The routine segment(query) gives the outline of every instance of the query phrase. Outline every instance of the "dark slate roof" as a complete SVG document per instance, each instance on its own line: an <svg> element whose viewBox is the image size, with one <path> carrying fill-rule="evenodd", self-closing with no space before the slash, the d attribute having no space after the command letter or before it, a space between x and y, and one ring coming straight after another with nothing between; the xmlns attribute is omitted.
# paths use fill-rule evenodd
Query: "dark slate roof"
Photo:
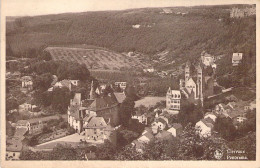
<svg viewBox="0 0 260 168"><path fill-rule="evenodd" d="M155 121L156 122L160 122L166 125L167 125L167 123L164 119L160 118L156 118Z"/></svg>
<svg viewBox="0 0 260 168"><path fill-rule="evenodd" d="M174 128L177 130L177 129L181 129L182 127L182 125L178 123L173 123L172 126Z"/></svg>
<svg viewBox="0 0 260 168"><path fill-rule="evenodd" d="M118 103L121 103L125 100L126 96L124 93L116 92L114 92L114 95Z"/></svg>
<svg viewBox="0 0 260 168"><path fill-rule="evenodd" d="M173 137L171 133L167 131L163 130L164 131L159 132L155 137L159 139L168 139Z"/></svg>
<svg viewBox="0 0 260 168"><path fill-rule="evenodd" d="M213 128L214 126L214 122L211 118L207 118L205 119L201 119L202 122L208 127Z"/></svg>
<svg viewBox="0 0 260 168"><path fill-rule="evenodd" d="M69 107L70 113L70 115L76 119L80 120L78 119L80 119L79 113L80 105L72 105Z"/></svg>
<svg viewBox="0 0 260 168"><path fill-rule="evenodd" d="M92 117L86 127L87 128L93 128L94 127L95 128L106 127L107 125L103 117Z"/></svg>
<svg viewBox="0 0 260 168"><path fill-rule="evenodd" d="M143 135L144 136L145 136L149 139L151 140L154 139L154 135L153 137L152 133L148 132Z"/></svg>
<svg viewBox="0 0 260 168"><path fill-rule="evenodd" d="M23 146L22 141L20 138L9 138L11 139L7 139L6 150L8 151L15 152L19 152L21 151Z"/></svg>
<svg viewBox="0 0 260 168"><path fill-rule="evenodd" d="M106 97L96 98L88 107L89 110L97 111L107 108L109 108L118 104L116 100L114 99L113 98L113 97L108 96Z"/></svg>
<svg viewBox="0 0 260 168"><path fill-rule="evenodd" d="M40 121L44 122L45 121L49 121L55 119L59 119L60 117L56 115L52 115L54 116L50 116L39 118L33 118L28 120L28 122L33 123L35 123Z"/></svg>
<svg viewBox="0 0 260 168"><path fill-rule="evenodd" d="M16 128L14 136L15 137L21 138L22 137L26 134L27 130L27 128Z"/></svg>

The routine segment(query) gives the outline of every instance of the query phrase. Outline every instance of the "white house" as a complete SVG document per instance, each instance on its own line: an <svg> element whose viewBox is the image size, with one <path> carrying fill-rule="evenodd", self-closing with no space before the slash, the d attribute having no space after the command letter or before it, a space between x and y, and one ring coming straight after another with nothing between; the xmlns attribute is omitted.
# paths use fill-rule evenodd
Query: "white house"
<svg viewBox="0 0 260 168"><path fill-rule="evenodd" d="M168 112L169 113L174 114L178 114L180 110L181 94L180 90L171 90L171 88L169 88L166 94L166 109Z"/></svg>
<svg viewBox="0 0 260 168"><path fill-rule="evenodd" d="M212 130L214 126L214 121L212 119L208 118L204 119L202 119L196 123L195 128L197 133L202 137L207 137L211 136Z"/></svg>
<svg viewBox="0 0 260 168"><path fill-rule="evenodd" d="M22 84L22 88L27 88L28 90L32 90L33 86L33 84L32 77L30 76L23 76L21 79Z"/></svg>
<svg viewBox="0 0 260 168"><path fill-rule="evenodd" d="M183 129L181 124L177 123L174 123L171 128L170 127L167 131L169 132L175 137L179 136L181 134L182 130Z"/></svg>
<svg viewBox="0 0 260 168"><path fill-rule="evenodd" d="M242 62L243 54L244 53L233 53L232 60L232 64L233 66L237 66Z"/></svg>
<svg viewBox="0 0 260 168"><path fill-rule="evenodd" d="M213 113L209 112L204 115L204 119L209 118L213 120L215 123L217 116Z"/></svg>
<svg viewBox="0 0 260 168"><path fill-rule="evenodd" d="M127 89L126 88L127 82L115 82L115 86L118 86L123 90Z"/></svg>
<svg viewBox="0 0 260 168"><path fill-rule="evenodd" d="M143 114L136 114L132 116L132 119L136 119L141 123L147 125L147 114L145 113Z"/></svg>
<svg viewBox="0 0 260 168"><path fill-rule="evenodd" d="M143 69L144 72L150 72L151 73L155 71L155 69L153 68L146 68L148 69Z"/></svg>
<svg viewBox="0 0 260 168"><path fill-rule="evenodd" d="M26 103L19 105L19 111L33 111L38 107L35 105L33 105L29 103Z"/></svg>
<svg viewBox="0 0 260 168"><path fill-rule="evenodd" d="M206 66L212 66L213 65L215 61L215 57L209 54L204 51L201 53L201 57L202 63Z"/></svg>

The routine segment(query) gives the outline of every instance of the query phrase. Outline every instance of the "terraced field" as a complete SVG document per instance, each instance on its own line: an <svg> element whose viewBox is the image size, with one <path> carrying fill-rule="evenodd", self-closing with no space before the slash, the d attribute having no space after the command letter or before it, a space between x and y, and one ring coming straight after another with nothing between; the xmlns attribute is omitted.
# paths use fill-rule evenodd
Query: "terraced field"
<svg viewBox="0 0 260 168"><path fill-rule="evenodd" d="M74 62L83 63L91 70L119 70L136 69L140 69L145 68L149 66L147 63L136 58L129 57L125 55L104 49L98 48L94 48L92 47L88 49L86 48L81 48L59 47L48 47L44 50L51 52L50 53L54 60L62 60Z"/></svg>

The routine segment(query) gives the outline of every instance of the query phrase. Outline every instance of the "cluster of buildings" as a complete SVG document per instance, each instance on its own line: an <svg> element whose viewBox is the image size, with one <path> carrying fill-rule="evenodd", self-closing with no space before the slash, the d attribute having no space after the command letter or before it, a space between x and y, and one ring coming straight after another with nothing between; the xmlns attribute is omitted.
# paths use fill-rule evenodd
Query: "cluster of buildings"
<svg viewBox="0 0 260 168"><path fill-rule="evenodd" d="M135 140L130 144L135 147L137 151L142 152L146 144L152 141L157 140L161 141L168 140L172 140L172 139L181 135L183 130L182 125L178 123L169 124L168 118L163 115L163 113L162 112L159 116L156 112L154 120L149 127L145 127L145 128L141 135Z"/></svg>
<svg viewBox="0 0 260 168"><path fill-rule="evenodd" d="M44 126L47 126L47 123L52 120L57 120L61 118L58 116L47 116L49 117L35 118L34 118L26 120L21 120L17 121L14 125L11 125L9 122L7 125L8 128L6 129L11 129L13 126L15 130L15 132L13 136L7 137L6 142L6 159L9 160L19 160L20 155L23 148L25 148L24 144L24 140L26 135L31 135L41 133L43 130Z"/></svg>
<svg viewBox="0 0 260 168"><path fill-rule="evenodd" d="M190 102L196 104L200 101L203 106L203 100L208 97L214 95L214 67L216 68L215 62L215 58L212 56L203 52L202 53L201 60L192 64L192 63L188 61L185 66L184 77L184 79L180 79L179 90L171 90L171 88L169 88L166 94L166 109L169 113L173 114L177 114L180 110L180 105L181 99L186 99ZM206 71L209 67L213 70L210 72Z"/></svg>
<svg viewBox="0 0 260 168"><path fill-rule="evenodd" d="M250 103L241 101L234 102L230 102L226 104L221 103L216 105L214 109L212 109L212 111L205 114L203 119L202 119L196 123L195 127L198 132L201 136L206 137L211 136L214 126L215 122L217 117L224 118L230 118L232 122L232 123L236 128L247 119L246 116L246 112L247 114L248 110L252 110L256 109L256 100L255 100L251 102Z"/></svg>
<svg viewBox="0 0 260 168"><path fill-rule="evenodd" d="M126 97L123 92L118 92L110 93L106 96L102 96L96 93L96 87L95 89L92 81L91 88L88 99L82 100L81 93L76 93L74 97L70 102L70 106L68 108L68 121L69 125L73 128L80 134L85 134L85 141L92 140L96 141L99 140L103 141L108 138L110 133L114 129L112 128L119 124L119 106L123 101Z"/></svg>
<svg viewBox="0 0 260 168"><path fill-rule="evenodd" d="M242 8L240 9L235 7L231 9L230 14L230 18L241 18L249 16L256 15L256 7L255 5L251 7Z"/></svg>

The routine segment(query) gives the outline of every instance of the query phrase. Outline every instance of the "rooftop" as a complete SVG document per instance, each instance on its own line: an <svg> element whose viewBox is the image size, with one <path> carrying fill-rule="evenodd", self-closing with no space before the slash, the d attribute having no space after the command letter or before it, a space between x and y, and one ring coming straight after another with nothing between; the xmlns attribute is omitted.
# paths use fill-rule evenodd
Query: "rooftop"
<svg viewBox="0 0 260 168"><path fill-rule="evenodd" d="M106 127L107 125L103 117L92 117L86 127L86 128L95 127Z"/></svg>

